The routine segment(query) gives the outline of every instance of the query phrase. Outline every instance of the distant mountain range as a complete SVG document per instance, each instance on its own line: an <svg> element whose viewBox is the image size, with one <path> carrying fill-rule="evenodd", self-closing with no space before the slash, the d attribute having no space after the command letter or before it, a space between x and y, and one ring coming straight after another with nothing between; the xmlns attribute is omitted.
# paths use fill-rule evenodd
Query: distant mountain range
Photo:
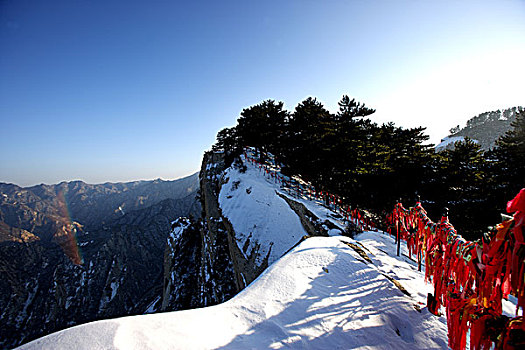
<svg viewBox="0 0 525 350"><path fill-rule="evenodd" d="M447 149L453 149L454 142L463 140L467 137L480 144L482 150L488 150L494 147L497 139L511 129L511 124L516 118L518 112L523 111L523 107L514 107L509 109L487 112L483 113L468 120L465 127L461 128L459 125L451 129L451 134L443 139L436 147L436 151L441 151Z"/></svg>
<svg viewBox="0 0 525 350"><path fill-rule="evenodd" d="M199 216L201 209L196 197L199 185L198 173L188 177L173 181L141 181L125 183L109 183L93 185L78 181L24 188L11 184L0 183L0 348L11 347L51 332L73 325L103 318L143 313L151 302L162 295L164 254L168 235L171 229L171 222L180 216Z"/></svg>

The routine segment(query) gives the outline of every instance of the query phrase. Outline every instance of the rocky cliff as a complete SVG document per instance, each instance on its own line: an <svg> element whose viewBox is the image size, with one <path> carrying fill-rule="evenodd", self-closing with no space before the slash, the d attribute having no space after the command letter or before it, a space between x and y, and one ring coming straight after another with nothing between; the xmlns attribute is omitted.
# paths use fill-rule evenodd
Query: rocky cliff
<svg viewBox="0 0 525 350"><path fill-rule="evenodd" d="M173 223L172 231L167 241L164 262L164 285L163 298L150 311L166 311L186 309L217 304L229 299L235 295L241 288L235 278L233 261L230 249L232 232L222 216L218 201L218 197L222 184L222 174L225 169L223 154L213 153L205 153L200 173L200 188L199 192L202 211L201 219L182 218Z"/></svg>

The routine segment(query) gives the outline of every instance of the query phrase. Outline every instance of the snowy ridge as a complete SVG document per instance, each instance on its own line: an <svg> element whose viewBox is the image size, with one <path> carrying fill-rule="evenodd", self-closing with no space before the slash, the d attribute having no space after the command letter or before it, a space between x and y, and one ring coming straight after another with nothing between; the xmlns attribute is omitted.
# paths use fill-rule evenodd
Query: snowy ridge
<svg viewBox="0 0 525 350"><path fill-rule="evenodd" d="M346 225L350 220L356 226L363 231L370 230L375 230L376 225L369 219L365 213L356 208L353 209L343 204L342 199L337 195L332 194L326 191L318 191L312 184L305 181L297 175L292 176L291 178L281 173L281 165L277 163L274 156L269 153L265 153L265 161L262 163L259 162L256 150L252 147L245 147L242 159L248 166L255 166L255 169L266 172L267 178L275 183L282 185L278 188L283 190L294 198L302 199L320 204L325 203L330 209L332 217L344 218Z"/></svg>
<svg viewBox="0 0 525 350"><path fill-rule="evenodd" d="M158 314L126 317L112 320L95 322L65 330L40 339L21 347L21 349L52 349L61 348L94 349L210 349L282 348L286 347L311 349L330 348L348 348L403 349L409 348L436 349L447 349L446 327L443 318L432 315L423 307L418 311L418 303L402 293L373 265L365 263L360 256L343 242L357 242L345 237L315 237L306 240L272 265L248 287L228 302L207 308ZM374 261L379 261L384 265L389 265L382 254L376 255L369 253ZM387 243L379 245L387 249L388 243L393 247L393 240L387 236L382 236ZM407 262L401 260L397 269L406 268ZM415 268L406 270L417 275ZM417 295L412 287L409 291ZM407 272L404 279L411 277ZM364 244L370 238L365 236Z"/></svg>
<svg viewBox="0 0 525 350"><path fill-rule="evenodd" d="M64 330L23 345L20 349L49 349L64 348L87 349L224 349L277 348L324 349L341 348L406 349L447 349L447 331L445 318L431 315L425 307L427 293L433 288L424 282L424 274L418 271L415 263L405 256L396 257L394 240L386 234L375 232L366 232L353 239L337 235L344 227L342 218L317 201L293 197L288 194L256 167L248 165L244 173L233 167L222 173L222 186L219 197L222 214L230 221L236 232L236 243L246 256L253 254L257 259L268 258L269 267L247 287L227 302L210 307L181 311L127 317L94 322ZM298 217L281 196L292 199L302 204L323 222L330 221L333 227L328 231L334 237L310 237L282 256L306 234ZM398 280L410 296L404 294L390 279Z"/></svg>
<svg viewBox="0 0 525 350"><path fill-rule="evenodd" d="M266 179L253 165L248 165L247 170L243 173L234 168L229 168L223 175L226 183L222 186L219 196L219 201L222 213L231 222L236 234L237 243L240 250L244 253L246 257L255 254L257 263L261 264L263 259L268 255L268 263L271 264L279 258L305 235L307 235L298 217L289 206L284 199L276 195L276 191L280 191L279 186Z"/></svg>

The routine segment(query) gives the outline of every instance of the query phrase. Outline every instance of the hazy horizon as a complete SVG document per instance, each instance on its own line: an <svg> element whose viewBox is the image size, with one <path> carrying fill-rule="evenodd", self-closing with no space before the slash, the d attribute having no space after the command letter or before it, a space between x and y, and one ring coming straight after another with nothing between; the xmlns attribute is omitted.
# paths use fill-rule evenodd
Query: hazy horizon
<svg viewBox="0 0 525 350"><path fill-rule="evenodd" d="M97 181L93 182L84 180L79 178L75 179L69 179L51 183L42 182L38 183L31 183L26 185L22 185L17 183L0 181L0 183L11 184L16 185L23 188L27 188L42 185L48 185L50 186L57 185L64 182L68 183L73 182L79 181L91 185L98 185L110 183L128 183L144 181L153 181L157 180L166 181L174 181L182 179L193 176L199 172L199 170L196 171L189 174L174 178L167 178L169 179L159 177L155 178L141 179L143 178L132 179L134 178L111 181Z"/></svg>

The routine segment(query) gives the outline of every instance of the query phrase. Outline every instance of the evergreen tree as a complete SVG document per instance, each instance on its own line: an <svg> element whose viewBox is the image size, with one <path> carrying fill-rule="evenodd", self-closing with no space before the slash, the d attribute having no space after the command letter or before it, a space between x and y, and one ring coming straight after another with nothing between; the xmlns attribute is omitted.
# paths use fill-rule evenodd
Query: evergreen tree
<svg viewBox="0 0 525 350"><path fill-rule="evenodd" d="M468 138L463 141L456 142L453 150L447 150L442 153L444 159L441 177L442 181L446 184L443 188L442 194L451 201L455 201L464 200L468 198L475 198L484 179L484 161L483 152L478 144Z"/></svg>
<svg viewBox="0 0 525 350"><path fill-rule="evenodd" d="M355 200L355 194L359 185L357 178L365 170L364 160L369 150L370 131L373 127L372 123L364 117L372 114L376 111L366 107L362 104L344 95L338 103L340 109L334 119L334 124L333 128L335 137L332 146L332 158L330 171L332 180L329 185L330 189L339 193L346 197L353 197Z"/></svg>
<svg viewBox="0 0 525 350"><path fill-rule="evenodd" d="M516 119L511 124L512 129L497 140L494 152L495 160L493 171L500 185L501 194L508 200L512 199L519 191L520 189L525 187L525 111L516 114Z"/></svg>
<svg viewBox="0 0 525 350"><path fill-rule="evenodd" d="M212 151L217 152L223 152L230 153L234 151L238 146L238 142L236 134L236 128L234 127L232 128L224 128L217 133L216 139L216 143L212 147Z"/></svg>
<svg viewBox="0 0 525 350"><path fill-rule="evenodd" d="M320 174L325 163L323 156L327 151L326 147L329 146L329 132L333 117L317 99L310 97L297 105L294 112L290 117L288 125L287 152L285 159L289 167L291 172L303 175L309 181L319 182Z"/></svg>
<svg viewBox="0 0 525 350"><path fill-rule="evenodd" d="M450 220L461 235L467 239L475 239L480 238L480 234L486 230L487 226L494 223L494 218L491 214L491 205L487 195L488 188L486 184L488 179L486 159L480 145L467 138L463 141L459 141L454 144L454 149L441 152L438 156L440 167L437 172L434 181L435 187L428 199L435 204L430 206L436 214L445 206L450 208Z"/></svg>
<svg viewBox="0 0 525 350"><path fill-rule="evenodd" d="M237 135L237 131L235 127L230 128L225 128L219 131L216 137L216 143L212 147L212 151L217 152L224 152L225 156L225 160L227 164L231 164L234 158L242 153L242 146L239 141Z"/></svg>
<svg viewBox="0 0 525 350"><path fill-rule="evenodd" d="M484 155L478 144L468 139L455 145L454 149L435 154L432 145L424 145L428 139L424 128L402 129L390 123L379 126L367 118L375 111L345 95L339 102L339 112L334 116L315 98L310 97L298 104L292 114L283 109L283 103L271 100L243 109L236 127L222 129L217 136L217 142L212 148L217 151L224 151L230 158L240 153L245 146L253 146L263 152L272 152L286 167L282 171L289 175L298 174L321 190L327 190L346 198L346 204L379 211L391 209L396 199L401 198L413 202L418 191L431 215L437 218L445 205L451 209L451 220L461 234L468 238L478 238L488 225L498 221L497 214L525 183L525 112L521 113L513 124L513 129L498 141L496 149Z"/></svg>
<svg viewBox="0 0 525 350"><path fill-rule="evenodd" d="M338 119L343 122L352 122L356 118L362 118L370 115L374 113L375 109L368 108L365 105L355 101L355 99L350 100L349 95L344 95L338 103L339 107L339 111L337 115Z"/></svg>
<svg viewBox="0 0 525 350"><path fill-rule="evenodd" d="M237 121L238 123L236 128L239 143L244 146L252 146L263 152L279 152L282 147L283 137L285 125L288 116L288 112L283 109L283 102L276 102L273 100L266 100L259 104L248 108L243 109L240 116Z"/></svg>
<svg viewBox="0 0 525 350"><path fill-rule="evenodd" d="M374 146L376 157L373 170L371 174L375 185L371 184L370 193L372 197L369 204L382 209L392 205L399 198L409 196L412 201L415 196L416 192L420 192L423 186L423 182L428 175L430 170L428 165L431 161L434 154L432 146L422 144L429 139L424 133L425 127L406 129L395 127L392 122L381 126L375 133Z"/></svg>

